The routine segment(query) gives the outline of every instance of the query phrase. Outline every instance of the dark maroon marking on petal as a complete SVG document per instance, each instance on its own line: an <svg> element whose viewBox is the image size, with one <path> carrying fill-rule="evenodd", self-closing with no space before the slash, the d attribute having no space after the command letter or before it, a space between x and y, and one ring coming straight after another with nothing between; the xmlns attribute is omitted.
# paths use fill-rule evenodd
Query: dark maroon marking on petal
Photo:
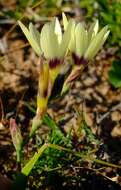
<svg viewBox="0 0 121 190"><path fill-rule="evenodd" d="M39 98L46 98L48 95L48 89L44 89L42 93L40 95L40 90L38 90L38 94Z"/></svg>
<svg viewBox="0 0 121 190"><path fill-rule="evenodd" d="M48 94L48 89L44 89L43 93L43 97L46 98Z"/></svg>
<svg viewBox="0 0 121 190"><path fill-rule="evenodd" d="M56 58L54 59L53 59L49 61L49 65L50 69L54 69L55 68L59 65L63 63L63 61Z"/></svg>
<svg viewBox="0 0 121 190"><path fill-rule="evenodd" d="M75 64L78 65L87 65L88 63L89 62L85 59L83 58L85 57L80 57L78 56L74 53L72 53L72 57L74 61Z"/></svg>

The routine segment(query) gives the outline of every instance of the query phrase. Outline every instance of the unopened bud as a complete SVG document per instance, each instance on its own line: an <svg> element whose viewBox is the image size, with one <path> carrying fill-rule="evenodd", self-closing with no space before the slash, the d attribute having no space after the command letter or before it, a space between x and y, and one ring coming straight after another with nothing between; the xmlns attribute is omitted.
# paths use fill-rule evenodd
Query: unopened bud
<svg viewBox="0 0 121 190"><path fill-rule="evenodd" d="M17 125L15 119L11 118L10 121L10 131L12 139L13 144L16 150L17 156L17 161L20 161L20 156L21 148L23 140L20 129Z"/></svg>
<svg viewBox="0 0 121 190"><path fill-rule="evenodd" d="M29 136L30 138L34 135L36 131L42 124L42 119L38 118L38 116L35 116L32 121L32 126Z"/></svg>

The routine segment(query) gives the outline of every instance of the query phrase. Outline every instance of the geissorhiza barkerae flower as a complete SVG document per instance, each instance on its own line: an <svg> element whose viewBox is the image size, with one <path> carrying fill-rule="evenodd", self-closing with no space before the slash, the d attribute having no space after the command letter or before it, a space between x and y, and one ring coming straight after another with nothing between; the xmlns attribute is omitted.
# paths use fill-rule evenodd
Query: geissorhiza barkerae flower
<svg viewBox="0 0 121 190"><path fill-rule="evenodd" d="M39 73L39 82L38 87L37 104L37 116L40 112L41 114L45 112L47 101L47 96L43 95L46 90L47 93L48 89L48 76L49 68L48 70L46 62L43 66L43 59L41 59L43 58L39 59L40 66ZM29 25L29 29L28 29L19 21L18 21L21 28L29 42L32 47L38 56L41 56L42 54L42 52L40 44L40 34L39 32L31 22Z"/></svg>
<svg viewBox="0 0 121 190"><path fill-rule="evenodd" d="M35 117L33 118L31 131L30 132L30 137L34 134L38 127L40 127L42 122L42 118L44 114L46 111L48 99L48 93L49 75L49 68L47 63L43 61L42 50L41 51L40 40L40 34L39 32L31 22L29 25L29 29L27 29L19 20L19 24L22 30L29 42L32 47L38 56L41 56L41 58L39 58L39 68L40 66L39 73L38 87L37 102L37 108Z"/></svg>
<svg viewBox="0 0 121 190"><path fill-rule="evenodd" d="M62 32L61 27L58 19L54 18L51 22L46 23L43 27L40 33L35 28L31 22L29 25L29 29L27 29L19 20L19 24L21 28L29 42L32 47L39 57L40 55L41 57L40 66L39 83L38 87L37 104L37 111L32 123L32 128L30 134L30 136L32 136L36 130L41 124L42 120L41 120L46 110L49 96L51 95L51 91L55 80L57 76L61 70L64 60L65 55L66 55L71 34L71 29L73 26L74 21L72 20L69 21L66 30L62 35Z"/></svg>
<svg viewBox="0 0 121 190"><path fill-rule="evenodd" d="M32 47L37 54L37 55L41 56L40 55L44 56L45 60L47 60L49 65L50 78L51 84L50 86L53 86L53 84L56 78L59 73L64 61L64 58L66 54L68 49L68 45L70 41L72 29L74 25L74 21L72 20L69 21L65 31L63 34L62 31L58 18L54 18L51 22L46 23L43 27L40 33L38 31L31 22L29 25L29 29L27 29L19 20L18 22L21 28L29 42Z"/></svg>
<svg viewBox="0 0 121 190"><path fill-rule="evenodd" d="M93 59L100 49L101 49L109 34L108 26L103 27L98 33L99 28L99 24L98 20L95 20L93 24L90 27L87 31L82 23L75 23L71 37L70 43L69 44L69 48L72 54L74 61L75 64L77 65L84 64L84 63L89 61ZM68 21L65 14L63 12L63 19L64 27L65 31L68 25Z"/></svg>
<svg viewBox="0 0 121 190"><path fill-rule="evenodd" d="M51 84L53 87L53 84L63 65L65 56L67 54L69 42L70 42L71 35L71 31L73 27L74 23L74 21L72 20L70 20L66 29L64 33L65 34L62 34L62 30L58 19L56 17L53 21L44 25L41 32L40 42L42 50L44 54L44 56L48 61L49 59L49 68Z"/></svg>
<svg viewBox="0 0 121 190"><path fill-rule="evenodd" d="M74 80L75 78L79 76L85 65L87 65L89 61L91 61L101 48L106 40L109 34L108 26L106 26L98 32L99 26L98 20L96 20L91 26L88 31L87 31L81 23L76 24L74 30L74 31L72 34L71 40L69 46L70 51L71 51L74 64L73 70L72 71L69 76L65 82L62 92L69 88L67 86L67 84ZM67 26L67 23L66 24Z"/></svg>

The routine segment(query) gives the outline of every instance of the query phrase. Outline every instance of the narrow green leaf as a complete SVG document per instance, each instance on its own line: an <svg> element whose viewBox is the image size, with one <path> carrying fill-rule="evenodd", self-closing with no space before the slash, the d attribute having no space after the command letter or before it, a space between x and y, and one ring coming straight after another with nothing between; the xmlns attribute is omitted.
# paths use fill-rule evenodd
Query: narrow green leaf
<svg viewBox="0 0 121 190"><path fill-rule="evenodd" d="M21 172L23 173L21 174L25 174L23 175L28 176L31 171L39 158L47 147L49 145L45 144L42 146L41 147L38 151L38 153L37 151L27 164L23 167Z"/></svg>

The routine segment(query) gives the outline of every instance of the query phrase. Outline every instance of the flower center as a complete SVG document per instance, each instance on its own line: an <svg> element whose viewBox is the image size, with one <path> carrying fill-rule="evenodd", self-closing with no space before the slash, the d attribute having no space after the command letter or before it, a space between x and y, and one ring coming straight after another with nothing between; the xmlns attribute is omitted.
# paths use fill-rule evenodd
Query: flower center
<svg viewBox="0 0 121 190"><path fill-rule="evenodd" d="M80 57L78 56L74 53L72 53L72 57L74 61L75 64L78 65L87 65L88 63L88 62L84 57Z"/></svg>
<svg viewBox="0 0 121 190"><path fill-rule="evenodd" d="M63 61L57 58L53 59L52 58L49 62L49 65L50 69L54 69L59 65L63 63Z"/></svg>

